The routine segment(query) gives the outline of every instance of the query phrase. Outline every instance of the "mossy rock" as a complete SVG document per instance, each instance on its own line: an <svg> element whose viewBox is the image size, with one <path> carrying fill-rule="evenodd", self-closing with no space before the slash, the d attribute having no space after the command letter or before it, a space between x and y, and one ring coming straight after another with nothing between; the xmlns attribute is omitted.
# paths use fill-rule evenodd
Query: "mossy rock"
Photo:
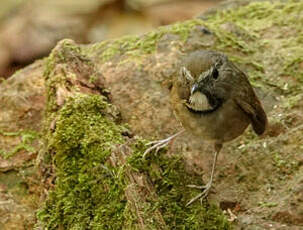
<svg viewBox="0 0 303 230"><path fill-rule="evenodd" d="M132 36L88 46L77 46L66 40L49 56L45 72L48 100L46 118L46 128L44 156L49 159L56 181L44 206L38 213L41 226L50 229L215 229L231 229L230 225L219 208L205 202L202 206L198 202L189 208L185 207L186 201L199 192L185 187L189 183L200 183L200 176L190 171L181 156L167 156L165 149L157 155L150 155L145 159L141 158L147 141L136 137L129 137L127 130L112 112L113 107L109 102L109 98L98 94L100 89L93 93L83 93L79 87L70 87L70 83L82 76L86 71L79 73L68 65L74 66L74 57L90 73L85 81L96 85L95 80L99 78L94 64L99 65L109 62L118 65L133 61L140 66L142 58L156 53L165 35L172 34L176 40L172 42L185 52L198 48L213 49L224 52L247 72L253 85L265 91L278 93L281 97L281 115L297 105L302 97L302 61L301 54L302 33L300 29L303 25L302 14L303 6L302 1L255 2L233 9L219 11L208 16L206 20L196 19L166 27L139 37ZM241 140L247 148L232 144L229 148L234 154L234 158L240 158L245 151L246 161L238 161L244 169L249 168L238 181L240 183L245 176L249 177L242 187L248 195L261 186L256 173L263 166L262 170L272 172L275 167L264 163L270 161L272 152L275 148L274 143L283 148L284 144L277 138L267 143L272 146L264 151L266 140L258 141L249 131ZM198 30L214 39L210 42L204 42L204 36L198 45L192 45L191 40ZM61 88L72 92L64 95L65 100L58 100ZM299 175L299 165L291 173ZM277 118L280 123L286 121L288 117ZM287 33L287 37L281 36L281 31ZM258 152L267 152L259 157ZM142 95L138 94L138 100L142 100ZM303 141L293 138L298 141L294 146ZM295 123L288 126L294 129ZM246 150L252 146L254 150ZM252 163L256 161L262 166ZM267 176L274 178L276 174Z"/></svg>
<svg viewBox="0 0 303 230"><path fill-rule="evenodd" d="M47 229L184 229L229 229L230 225L220 209L213 205L198 203L189 207L185 207L188 200L198 192L186 187L187 183L201 183L201 176L188 171L182 158L177 156L171 157L167 156L164 151L156 156L152 154L145 159L143 157L147 141L136 137L131 137L126 126L121 124L116 108L110 104L108 96L92 92L88 93L87 89L94 89L96 83L91 83L90 75L98 75L96 68L72 41L65 40L59 43L48 59L45 72L46 86L48 90L48 98L45 125L45 146L42 156L41 168L48 168L56 178L52 188L43 208L38 211L39 225ZM97 92L106 92L99 88ZM88 87L84 91L82 85Z"/></svg>
<svg viewBox="0 0 303 230"><path fill-rule="evenodd" d="M55 189L51 191L44 208L39 211L38 216L46 229L139 229L143 226L147 229L230 229L229 224L220 210L214 206L206 203L202 206L199 202L191 207L185 207L186 202L198 192L186 187L186 183L199 183L201 179L199 175L191 174L185 170L184 162L180 156L168 157L164 151L155 156L151 154L146 160L141 156L146 147L146 141L136 138L131 141L124 137L125 127L115 124L113 120L107 117L105 112L111 105L107 103L104 97L96 95L83 95L79 94L67 101L65 105L60 109L56 123L56 129L49 141L48 150L54 153L53 159L55 167L56 176ZM143 203L139 202L134 204L128 199L125 193L127 187L131 184L129 179L131 174L140 174L151 182L150 186L155 194L146 191L147 196ZM130 152L123 164L114 165L110 159L123 150L119 146L128 144ZM146 190L145 185L133 184L142 190ZM159 211L161 219L154 214L155 210ZM140 214L133 206L139 206Z"/></svg>

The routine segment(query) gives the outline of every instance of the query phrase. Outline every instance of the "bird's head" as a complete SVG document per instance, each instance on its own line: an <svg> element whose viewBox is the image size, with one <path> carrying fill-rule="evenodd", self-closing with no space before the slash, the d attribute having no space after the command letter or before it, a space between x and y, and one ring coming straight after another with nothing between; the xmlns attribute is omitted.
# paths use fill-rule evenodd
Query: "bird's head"
<svg viewBox="0 0 303 230"><path fill-rule="evenodd" d="M202 113L209 113L213 112L219 108L230 96L231 83L228 78L228 71L224 70L225 66L224 65L227 60L226 56L219 56L221 55L214 56L213 53L210 57L206 57L209 55L200 54L200 56L194 53L191 57L187 57L187 61L180 69L177 81L182 89L183 87L183 92L187 92L185 96L183 93L182 98L185 102L187 108L193 112Z"/></svg>

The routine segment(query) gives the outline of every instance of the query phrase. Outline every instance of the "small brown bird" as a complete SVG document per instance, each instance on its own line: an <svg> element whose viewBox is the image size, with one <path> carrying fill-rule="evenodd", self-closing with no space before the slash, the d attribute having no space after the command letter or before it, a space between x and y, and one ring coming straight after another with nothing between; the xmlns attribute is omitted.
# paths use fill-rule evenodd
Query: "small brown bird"
<svg viewBox="0 0 303 230"><path fill-rule="evenodd" d="M218 52L201 50L192 52L185 57L183 61L178 75L173 80L173 86L171 92L171 104L177 118L182 124L185 130L197 137L214 143L215 152L211 175L209 182L204 186L198 186L190 185L189 187L203 189L203 192L189 201L187 205L189 205L196 200L205 198L208 194L212 184L217 157L221 149L224 142L230 141L241 135L251 123L256 134L260 135L264 133L267 125L267 118L261 104L247 78L246 74L237 67L223 54ZM184 131L184 130L164 140L153 142L153 146L146 150L144 156L153 149L163 147L171 140Z"/></svg>

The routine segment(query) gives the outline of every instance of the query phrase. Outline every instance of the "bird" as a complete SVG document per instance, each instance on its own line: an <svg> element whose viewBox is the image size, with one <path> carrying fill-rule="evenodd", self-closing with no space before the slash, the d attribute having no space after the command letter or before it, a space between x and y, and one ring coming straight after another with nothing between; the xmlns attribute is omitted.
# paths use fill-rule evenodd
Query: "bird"
<svg viewBox="0 0 303 230"><path fill-rule="evenodd" d="M188 185L188 187L201 189L203 191L188 202L186 206L191 204L198 199L202 200L207 197L212 186L215 169L218 155L222 148L224 143L231 141L243 134L247 127L251 124L252 128L257 135L261 135L265 132L268 122L266 114L248 79L247 75L231 61L230 61L226 55L220 52L211 50L195 50L183 56L178 69L173 77L170 95L170 102L176 118L182 124L183 129L171 137L159 141L151 142L152 146L147 149L143 155L145 157L147 153L155 149L157 150L167 145L170 141L186 131L199 139L213 143L214 147L214 155L210 179L204 186Z"/></svg>

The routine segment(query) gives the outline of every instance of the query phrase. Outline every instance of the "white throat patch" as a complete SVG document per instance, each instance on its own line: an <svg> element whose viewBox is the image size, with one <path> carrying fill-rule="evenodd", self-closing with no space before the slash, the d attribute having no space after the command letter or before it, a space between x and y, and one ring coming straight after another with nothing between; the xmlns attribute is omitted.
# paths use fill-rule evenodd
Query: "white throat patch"
<svg viewBox="0 0 303 230"><path fill-rule="evenodd" d="M190 102L186 104L188 107L196 111L200 111L211 110L212 108L208 101L207 97L202 93L200 92L195 92L194 94L190 96L189 101Z"/></svg>

